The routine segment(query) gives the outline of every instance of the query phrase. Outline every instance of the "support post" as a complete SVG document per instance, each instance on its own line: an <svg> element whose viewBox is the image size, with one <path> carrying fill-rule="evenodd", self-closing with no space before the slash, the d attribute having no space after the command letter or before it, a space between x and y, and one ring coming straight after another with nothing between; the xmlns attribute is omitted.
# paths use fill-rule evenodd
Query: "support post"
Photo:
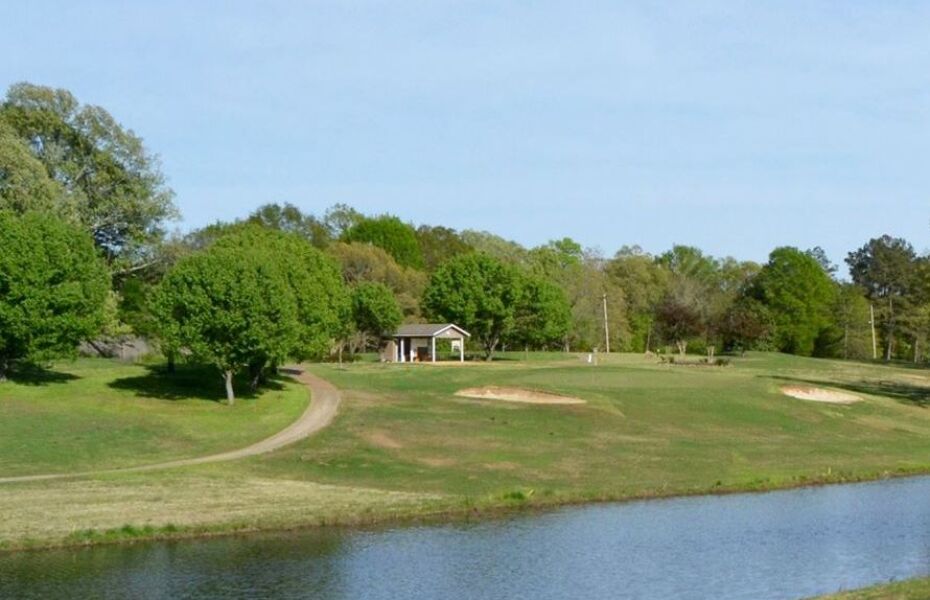
<svg viewBox="0 0 930 600"><path fill-rule="evenodd" d="M431 362L435 363L436 361L436 339L435 337L431 337Z"/></svg>
<svg viewBox="0 0 930 600"><path fill-rule="evenodd" d="M400 362L402 363L406 362L405 342L405 338L400 338L400 345L399 349L400 353Z"/></svg>
<svg viewBox="0 0 930 600"><path fill-rule="evenodd" d="M461 336L459 345L460 353L459 351L460 357L460 362L464 362L464 348L465 338Z"/></svg>
<svg viewBox="0 0 930 600"><path fill-rule="evenodd" d="M605 346L605 350L609 355L610 351L609 326L608 323L607 298L606 291L602 296L603 306L604 324Z"/></svg>

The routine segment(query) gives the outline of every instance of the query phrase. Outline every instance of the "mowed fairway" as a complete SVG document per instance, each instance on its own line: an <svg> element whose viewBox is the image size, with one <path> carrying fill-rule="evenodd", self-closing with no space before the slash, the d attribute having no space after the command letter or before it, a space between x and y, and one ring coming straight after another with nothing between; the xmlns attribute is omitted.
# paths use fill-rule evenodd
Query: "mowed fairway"
<svg viewBox="0 0 930 600"><path fill-rule="evenodd" d="M248 445L273 434L295 420L308 404L309 396L304 386L284 378L274 382L271 388L255 397L246 395L232 407L223 404L222 380L213 370L181 368L169 377L150 368L100 359L82 359L77 361L58 363L48 372L0 384L0 477L117 468L201 455Z"/></svg>
<svg viewBox="0 0 930 600"><path fill-rule="evenodd" d="M316 435L271 453L232 462L139 473L123 473L56 481L7 483L0 490L0 548L103 541L135 537L372 521L442 513L471 514L476 509L680 494L764 489L810 483L845 481L930 471L930 370L801 358L774 354L751 354L723 367L667 365L641 355L614 355L591 367L575 355L535 354L528 359L459 365L312 365L307 367L342 390L342 403L334 423ZM211 370L185 370L170 379L147 368L95 359L57 365L49 381L0 384L0 475L38 474L136 465L242 447L284 428L306 408L307 389L284 378L254 398L243 398L232 408L220 404L221 382ZM540 405L458 397L457 390L485 386L521 388L583 399L585 404ZM828 387L857 395L862 401L845 405L798 400L779 392L784 385Z"/></svg>
<svg viewBox="0 0 930 600"><path fill-rule="evenodd" d="M638 355L613 356L595 368L575 358L453 366L359 364L343 368L323 364L312 369L344 391L344 406L335 426L302 443L248 463L248 468L260 474L410 491L428 491L476 497L524 495L587 498L616 498L733 489L752 489L819 481L833 481L930 468L930 410L922 404L930 399L930 376L927 371L754 353L725 367L668 366ZM455 397L457 389L484 385L510 386L552 392L586 399L583 405L531 405ZM864 401L848 406L803 401L780 394L780 386L812 382L855 391Z"/></svg>

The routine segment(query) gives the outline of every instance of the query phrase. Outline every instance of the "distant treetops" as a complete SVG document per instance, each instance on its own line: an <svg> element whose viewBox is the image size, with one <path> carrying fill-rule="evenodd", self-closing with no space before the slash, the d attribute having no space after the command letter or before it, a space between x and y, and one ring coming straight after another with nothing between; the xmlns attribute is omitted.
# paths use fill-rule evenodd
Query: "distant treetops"
<svg viewBox="0 0 930 600"><path fill-rule="evenodd" d="M428 320L457 323L472 333L471 348L487 359L502 348L512 349L611 350L701 352L713 345L720 351L775 350L806 355L871 358L922 360L930 335L930 262L904 239L878 236L847 255L851 281L838 281L835 268L821 249L776 248L764 264L708 256L695 247L679 245L657 256L626 245L609 258L566 237L531 249L492 233L406 223L392 214L367 215L340 203L315 216L291 204L265 204L243 221L217 223L184 235L166 236L167 224L177 213L157 160L138 136L100 107L82 104L68 91L23 83L12 86L0 107L0 379L16 367L74 353L77 343L103 336L138 335L158 341L169 362L188 360L216 365L232 403L238 379L259 387L274 367L288 360L319 359L377 349L383 338L401 323Z"/></svg>

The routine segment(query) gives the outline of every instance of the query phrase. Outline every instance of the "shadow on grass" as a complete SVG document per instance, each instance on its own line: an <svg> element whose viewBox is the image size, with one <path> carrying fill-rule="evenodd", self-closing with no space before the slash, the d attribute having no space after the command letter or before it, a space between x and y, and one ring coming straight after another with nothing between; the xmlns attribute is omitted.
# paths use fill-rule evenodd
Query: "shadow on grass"
<svg viewBox="0 0 930 600"><path fill-rule="evenodd" d="M36 365L21 364L17 366L7 374L9 381L18 384L24 385L41 386L53 384L61 384L81 378L77 375L55 371Z"/></svg>
<svg viewBox="0 0 930 600"><path fill-rule="evenodd" d="M117 379L107 384L110 388L134 392L136 396L174 401L192 399L225 402L225 389L221 375L215 368L189 365L178 365L174 373L169 373L164 365L146 366L147 374ZM234 381L236 400L249 400L257 398L261 393L271 390L275 391L282 390L284 377L274 375L255 392L251 391L248 381L245 376L240 376Z"/></svg>
<svg viewBox="0 0 930 600"><path fill-rule="evenodd" d="M872 380L865 380L854 382L840 382L824 380L816 380L778 376L772 378L788 383L805 384L814 386L838 388L855 393L884 396L908 405L924 408L930 407L930 387L892 381Z"/></svg>

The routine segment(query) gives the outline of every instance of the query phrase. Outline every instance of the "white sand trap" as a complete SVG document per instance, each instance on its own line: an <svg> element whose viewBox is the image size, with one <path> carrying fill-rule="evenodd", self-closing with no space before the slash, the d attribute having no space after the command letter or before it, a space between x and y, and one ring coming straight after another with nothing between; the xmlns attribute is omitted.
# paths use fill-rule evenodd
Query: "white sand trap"
<svg viewBox="0 0 930 600"><path fill-rule="evenodd" d="M806 386L785 386L781 388L782 393L795 398L803 400L836 404L850 404L858 402L862 400L859 396L849 393L826 389Z"/></svg>
<svg viewBox="0 0 930 600"><path fill-rule="evenodd" d="M490 386L475 388L467 388L456 392L456 396L471 398L535 404L554 405L565 405L586 404L585 400L573 397L568 397L550 393L518 388Z"/></svg>

